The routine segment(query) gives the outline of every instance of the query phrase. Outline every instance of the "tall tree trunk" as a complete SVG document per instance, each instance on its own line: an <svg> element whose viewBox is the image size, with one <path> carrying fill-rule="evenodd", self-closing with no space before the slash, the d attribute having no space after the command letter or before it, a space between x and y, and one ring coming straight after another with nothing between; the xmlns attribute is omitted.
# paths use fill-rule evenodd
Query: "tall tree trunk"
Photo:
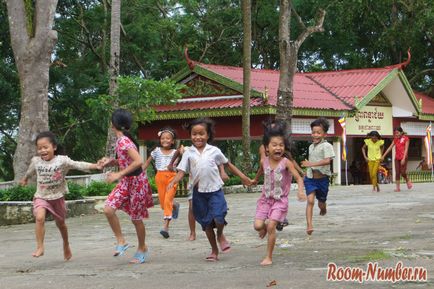
<svg viewBox="0 0 434 289"><path fill-rule="evenodd" d="M297 69L298 54L300 46L310 35L316 32L322 32L325 15L325 10L320 9L314 26L305 27L305 24L294 8L291 0L280 0L279 34L280 72L278 94L276 119L286 121L288 137L291 138L292 130L291 124L293 108L293 87L294 79ZM291 14L293 13L296 20L297 20L300 32L296 39L292 41L290 38L290 32Z"/></svg>
<svg viewBox="0 0 434 289"><path fill-rule="evenodd" d="M58 0L37 0L34 4L28 1L18 0L6 0L7 7L12 47L14 54L15 60L20 80L21 100L21 107L18 140L13 162L14 172L14 180L17 181L23 177L30 162L31 158L35 153L35 146L34 142L37 134L48 129L48 98L49 70L52 52L57 40L57 32L52 30L55 12Z"/></svg>
<svg viewBox="0 0 434 289"><path fill-rule="evenodd" d="M242 0L243 22L243 95L242 118L242 136L243 158L243 168L245 172L251 172L252 168L251 164L250 149L250 104L251 70L251 41L252 37L251 20L251 0Z"/></svg>
<svg viewBox="0 0 434 289"><path fill-rule="evenodd" d="M117 80L119 75L120 59L120 31L121 21L120 17L121 9L121 0L112 0L111 21L111 37L110 44L111 42L110 53L110 65L109 69L110 77L109 89L109 93L114 99L113 107L118 107L117 94L118 84ZM106 155L113 157L115 156L115 151L116 137L114 133L111 128L111 122L108 128L106 148Z"/></svg>

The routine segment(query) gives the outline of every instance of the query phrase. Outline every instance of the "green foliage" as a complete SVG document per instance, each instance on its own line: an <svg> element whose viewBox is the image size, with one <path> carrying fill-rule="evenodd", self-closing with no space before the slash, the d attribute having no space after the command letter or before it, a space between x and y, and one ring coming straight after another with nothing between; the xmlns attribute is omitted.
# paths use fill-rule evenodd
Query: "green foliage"
<svg viewBox="0 0 434 289"><path fill-rule="evenodd" d="M72 200L83 199L81 192L83 188L83 187L77 184L72 182L68 182L68 185L69 193L65 195L65 200Z"/></svg>
<svg viewBox="0 0 434 289"><path fill-rule="evenodd" d="M116 185L117 184L110 184L106 182L104 182L93 181L87 186L88 187L82 188L81 193L85 196L107 196L113 189Z"/></svg>
<svg viewBox="0 0 434 289"><path fill-rule="evenodd" d="M153 193L157 193L157 187L155 182L155 178L149 178L148 180L151 187Z"/></svg>
<svg viewBox="0 0 434 289"><path fill-rule="evenodd" d="M2 201L31 201L33 198L36 188L35 186L16 186L0 191L2 196L1 202Z"/></svg>

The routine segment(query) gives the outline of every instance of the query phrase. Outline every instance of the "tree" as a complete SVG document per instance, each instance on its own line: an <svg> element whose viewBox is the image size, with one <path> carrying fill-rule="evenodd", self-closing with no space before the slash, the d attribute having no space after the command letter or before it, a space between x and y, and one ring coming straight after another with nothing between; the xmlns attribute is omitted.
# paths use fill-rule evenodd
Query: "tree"
<svg viewBox="0 0 434 289"><path fill-rule="evenodd" d="M111 23L110 46L110 60L109 75L110 73L109 92L110 96L112 96L113 101L112 106L117 107L118 106L117 95L118 84L117 80L119 75L120 59L120 45L121 9L121 0L112 0L111 15ZM116 137L109 124L107 135L106 156L115 157L115 151Z"/></svg>
<svg viewBox="0 0 434 289"><path fill-rule="evenodd" d="M250 0L242 0L243 20L243 94L242 117L242 135L243 157L243 167L246 172L250 172L252 168L251 164L250 151L250 102L251 72L251 2Z"/></svg>
<svg viewBox="0 0 434 289"><path fill-rule="evenodd" d="M13 0L6 0L7 6L11 43L18 72L20 81L21 99L21 109L18 139L13 163L14 169L14 179L18 180L23 177L35 151L34 146L34 141L38 133L42 131L48 130L48 94L49 72L52 52L57 40L57 32L52 30L57 0L39 0L35 1Z"/></svg>
<svg viewBox="0 0 434 289"><path fill-rule="evenodd" d="M297 13L292 3L292 0L280 0L279 33L280 70L279 82L276 119L282 120L286 123L289 136L292 134L291 124L293 101L293 86L295 74L297 69L298 55L300 47L307 38L314 32L322 32L325 15L325 10L320 9L315 26L311 26L307 27L301 18ZM299 33L295 40L291 40L290 26L291 12L294 14L300 29Z"/></svg>

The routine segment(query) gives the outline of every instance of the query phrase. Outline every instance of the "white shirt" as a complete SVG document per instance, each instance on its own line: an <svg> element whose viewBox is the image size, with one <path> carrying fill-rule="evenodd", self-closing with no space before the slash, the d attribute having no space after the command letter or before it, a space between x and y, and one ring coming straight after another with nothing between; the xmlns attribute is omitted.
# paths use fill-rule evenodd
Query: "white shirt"
<svg viewBox="0 0 434 289"><path fill-rule="evenodd" d="M156 147L151 153L151 156L154 160L157 171L165 171L169 169L167 168L171 161L176 151L175 149L172 149L170 153L166 155L167 154L163 154L160 147Z"/></svg>
<svg viewBox="0 0 434 289"><path fill-rule="evenodd" d="M201 154L196 147L192 146L185 150L177 169L187 173L190 173L192 186L198 185L198 191L204 193L219 191L224 184L220 176L218 166L227 163L228 159L223 154L220 149L207 143Z"/></svg>

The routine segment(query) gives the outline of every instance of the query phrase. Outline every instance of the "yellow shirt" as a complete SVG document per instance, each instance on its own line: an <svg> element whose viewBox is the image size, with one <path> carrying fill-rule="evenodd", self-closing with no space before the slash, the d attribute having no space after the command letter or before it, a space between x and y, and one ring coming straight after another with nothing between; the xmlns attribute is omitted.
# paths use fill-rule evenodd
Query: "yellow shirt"
<svg viewBox="0 0 434 289"><path fill-rule="evenodd" d="M364 140L365 143L368 148L368 152L367 154L368 160L373 161L375 161L380 160L382 155L381 150L381 146L385 145L384 144L384 140L377 140L375 143L369 138Z"/></svg>

